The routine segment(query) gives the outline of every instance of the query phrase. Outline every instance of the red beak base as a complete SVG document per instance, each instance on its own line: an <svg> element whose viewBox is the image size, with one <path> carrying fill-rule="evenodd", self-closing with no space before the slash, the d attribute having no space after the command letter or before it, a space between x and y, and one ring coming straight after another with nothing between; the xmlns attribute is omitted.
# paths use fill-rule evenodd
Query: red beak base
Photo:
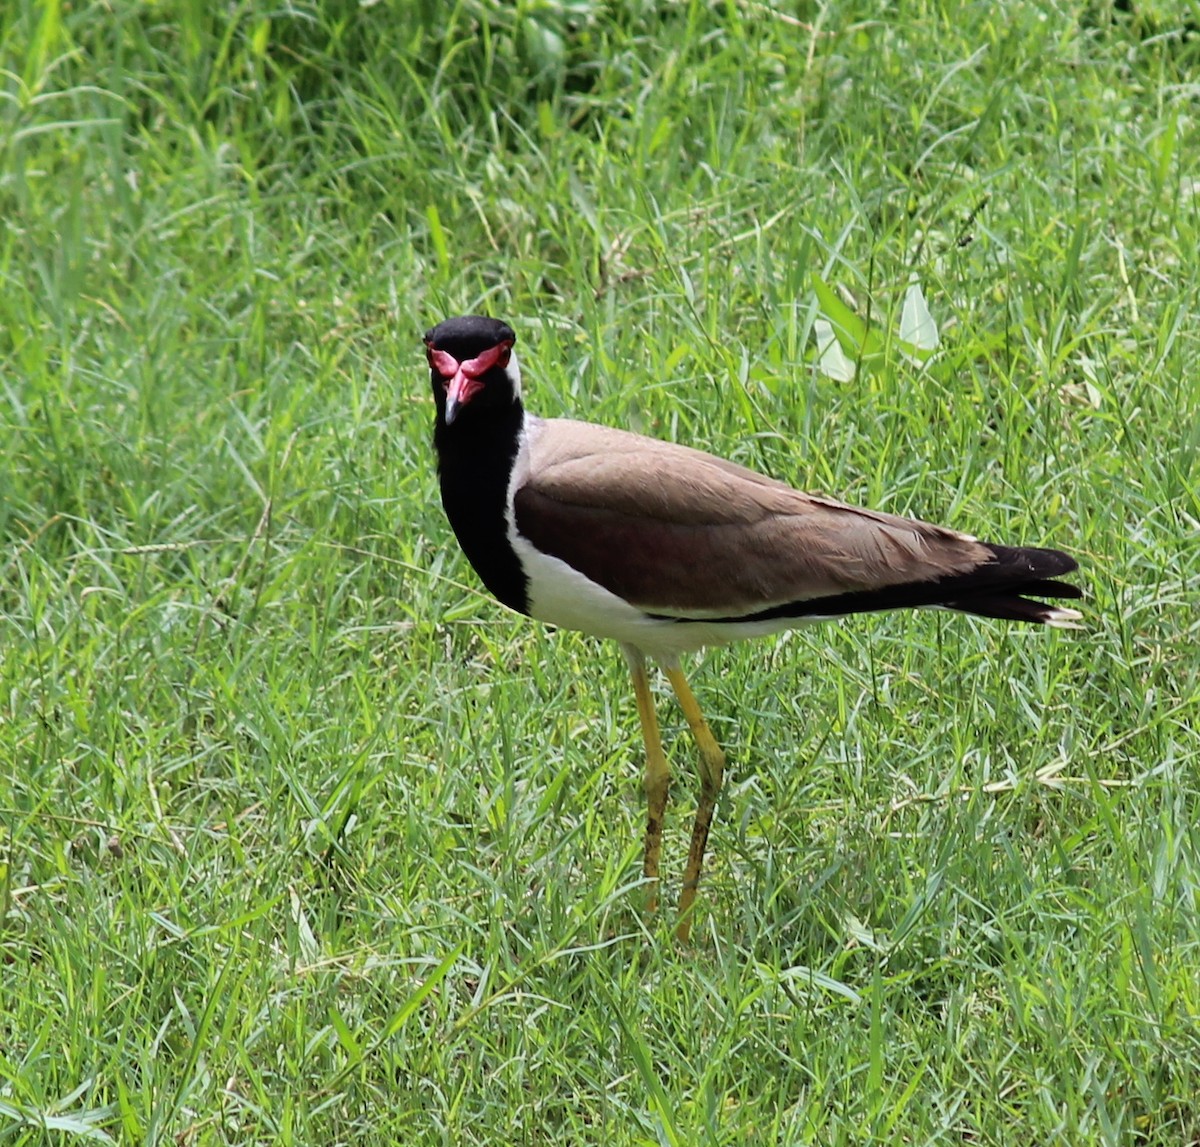
<svg viewBox="0 0 1200 1147"><path fill-rule="evenodd" d="M444 421L447 426L452 424L460 412L485 386L483 378L492 368L507 366L513 342L506 340L486 350L474 358L461 363L448 353L427 344L427 359L432 370L439 376L446 391Z"/></svg>

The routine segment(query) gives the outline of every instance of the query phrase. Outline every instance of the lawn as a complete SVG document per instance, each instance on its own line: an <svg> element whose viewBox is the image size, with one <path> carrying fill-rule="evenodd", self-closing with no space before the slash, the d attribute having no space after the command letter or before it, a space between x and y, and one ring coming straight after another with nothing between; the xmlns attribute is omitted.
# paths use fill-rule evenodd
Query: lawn
<svg viewBox="0 0 1200 1147"><path fill-rule="evenodd" d="M1193 3L1017 0L1010 4L589 0L284 0L10 0L0 18L0 1144L1120 1144L1171 1147L1200 1142L1200 248L1200 12ZM690 946L673 942L673 912L694 802L691 738L663 680L654 682L675 779L666 830L664 907L643 917L641 745L629 678L616 646L539 627L490 601L459 552L441 511L430 446L433 410L419 333L446 315L476 310L514 324L531 410L619 425L715 451L804 487L1012 543L1057 545L1080 556L1084 628L1058 631L929 612L852 619L693 658L690 678L730 761Z"/></svg>

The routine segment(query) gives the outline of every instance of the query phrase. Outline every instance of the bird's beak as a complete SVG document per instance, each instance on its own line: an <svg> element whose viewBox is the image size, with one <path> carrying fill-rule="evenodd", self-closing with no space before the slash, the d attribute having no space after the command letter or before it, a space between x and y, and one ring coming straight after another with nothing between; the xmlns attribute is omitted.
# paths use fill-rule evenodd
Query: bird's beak
<svg viewBox="0 0 1200 1147"><path fill-rule="evenodd" d="M444 417L444 421L447 426L452 425L461 408L466 405L475 394L483 388L483 383L473 378L468 377L460 367L446 385L446 401Z"/></svg>
<svg viewBox="0 0 1200 1147"><path fill-rule="evenodd" d="M452 425L456 418L461 405L461 401L458 395L447 386L447 393L444 411L444 422L446 426Z"/></svg>

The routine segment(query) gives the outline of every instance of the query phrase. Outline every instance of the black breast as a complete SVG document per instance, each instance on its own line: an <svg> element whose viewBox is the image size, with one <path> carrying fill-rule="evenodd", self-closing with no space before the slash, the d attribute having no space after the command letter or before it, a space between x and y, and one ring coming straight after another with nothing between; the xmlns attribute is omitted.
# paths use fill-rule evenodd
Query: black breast
<svg viewBox="0 0 1200 1147"><path fill-rule="evenodd" d="M523 411L517 402L509 415L498 418L493 410L486 421L463 418L449 428L440 423L434 428L442 503L462 550L489 591L503 604L528 615L528 581L509 539L506 515L508 489L518 453L523 422Z"/></svg>

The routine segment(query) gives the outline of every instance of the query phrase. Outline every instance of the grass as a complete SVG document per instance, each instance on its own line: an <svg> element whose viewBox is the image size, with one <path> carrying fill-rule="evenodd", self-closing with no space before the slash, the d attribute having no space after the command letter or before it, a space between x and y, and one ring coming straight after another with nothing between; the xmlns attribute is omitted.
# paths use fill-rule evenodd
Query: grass
<svg viewBox="0 0 1200 1147"><path fill-rule="evenodd" d="M1066 3L865 5L562 3L82 4L18 0L0 13L0 533L0 1143L819 1143L1172 1144L1200 1142L1200 758L1198 213L1195 6ZM627 675L615 649L514 618L483 595L441 516L429 447L432 407L417 335L440 316L487 308L517 326L531 405L708 447L792 481L1009 541L1063 545L1084 560L1086 630L1047 633L935 614L860 619L707 655L692 678L731 761L691 951L673 945L670 914L640 918L641 750ZM839 383L817 368L815 279L850 303L869 340L842 330L857 379ZM674 897L689 824L692 745L663 692L662 716L677 775L665 853ZM915 276L942 331L939 354L919 366L895 337L905 289Z"/></svg>

